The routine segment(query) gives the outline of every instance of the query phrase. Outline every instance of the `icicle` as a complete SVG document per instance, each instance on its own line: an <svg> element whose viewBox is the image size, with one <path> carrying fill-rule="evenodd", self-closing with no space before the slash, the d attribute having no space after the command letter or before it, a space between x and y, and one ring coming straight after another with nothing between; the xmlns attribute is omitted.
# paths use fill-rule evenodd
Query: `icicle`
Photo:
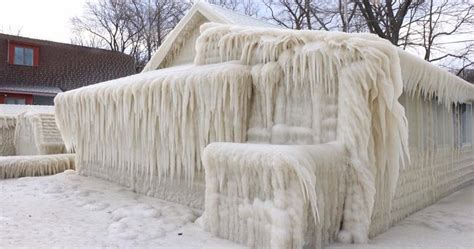
<svg viewBox="0 0 474 249"><path fill-rule="evenodd" d="M30 176L42 176L55 174L60 173L66 170L70 169L74 169L74 154L58 154L56 155L48 155L26 156L12 156L0 157L0 179L11 178L16 178Z"/></svg>

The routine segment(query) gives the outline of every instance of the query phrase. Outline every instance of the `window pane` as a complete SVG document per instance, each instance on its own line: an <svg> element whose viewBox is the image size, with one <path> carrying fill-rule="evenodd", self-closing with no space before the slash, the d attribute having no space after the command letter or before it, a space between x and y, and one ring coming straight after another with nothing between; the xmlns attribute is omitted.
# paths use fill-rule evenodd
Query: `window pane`
<svg viewBox="0 0 474 249"><path fill-rule="evenodd" d="M21 47L15 47L14 56L14 64L21 65L23 65L24 51L25 50Z"/></svg>
<svg viewBox="0 0 474 249"><path fill-rule="evenodd" d="M31 48L24 48L24 65L31 66L33 66L33 49Z"/></svg>
<svg viewBox="0 0 474 249"><path fill-rule="evenodd" d="M5 103L8 104L24 104L22 105L26 104L26 99L22 98L8 97L5 98Z"/></svg>

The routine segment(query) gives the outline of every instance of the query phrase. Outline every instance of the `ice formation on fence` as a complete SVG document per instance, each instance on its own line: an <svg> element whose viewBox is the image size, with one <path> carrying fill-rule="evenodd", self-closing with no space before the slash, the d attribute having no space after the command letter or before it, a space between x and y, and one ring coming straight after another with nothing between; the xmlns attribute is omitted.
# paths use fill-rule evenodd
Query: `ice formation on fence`
<svg viewBox="0 0 474 249"><path fill-rule="evenodd" d="M58 154L56 155L47 155L25 156L12 156L0 157L0 179L10 178L14 178L30 176L42 176L54 174L62 172L69 169L74 169L74 154Z"/></svg>
<svg viewBox="0 0 474 249"><path fill-rule="evenodd" d="M472 105L460 104L473 100L473 86L399 50L386 41L371 35L255 28L213 24L203 24L196 46L195 65L162 69L90 86L60 94L55 99L57 120L67 148L77 152L77 168L81 174L97 176L129 186L139 192L156 196L202 209L203 177L202 154L206 147L204 160L206 190L204 225L214 234L257 247L281 246L285 247L320 246L337 238L345 242L366 242L368 238L388 228L392 223L473 179ZM434 142L446 129L446 149L438 148ZM471 141L465 145L461 140L468 137ZM413 174L428 178L414 179ZM434 164L438 152L440 162Z"/></svg>
<svg viewBox="0 0 474 249"><path fill-rule="evenodd" d="M15 131L15 139L16 155L35 155L58 154L65 152L65 147L56 124L55 118L53 114L39 113L24 113L17 116L17 119Z"/></svg>
<svg viewBox="0 0 474 249"><path fill-rule="evenodd" d="M0 156L4 156L13 155L15 154L14 140L15 130L16 120L15 116L9 115L1 115L0 118Z"/></svg>

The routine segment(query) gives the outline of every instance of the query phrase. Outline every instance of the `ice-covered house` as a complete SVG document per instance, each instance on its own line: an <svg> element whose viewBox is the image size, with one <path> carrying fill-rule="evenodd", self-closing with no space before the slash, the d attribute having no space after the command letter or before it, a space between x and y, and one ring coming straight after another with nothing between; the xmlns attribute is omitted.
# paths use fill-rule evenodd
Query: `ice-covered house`
<svg viewBox="0 0 474 249"><path fill-rule="evenodd" d="M409 215L474 180L473 116L474 86L451 74L392 46L389 42L369 34L285 30L267 27L206 23L201 26L194 45L195 54L186 49L158 51L143 73L74 90L58 95L55 100L56 116L67 147L76 151L76 167L80 174L100 177L132 188L138 192L190 206L203 211L202 224L205 229L220 237L258 248L282 248L321 247L336 240L362 243ZM193 63L183 67L176 58L193 58ZM175 33L183 28L181 23L168 39L175 39Z"/></svg>

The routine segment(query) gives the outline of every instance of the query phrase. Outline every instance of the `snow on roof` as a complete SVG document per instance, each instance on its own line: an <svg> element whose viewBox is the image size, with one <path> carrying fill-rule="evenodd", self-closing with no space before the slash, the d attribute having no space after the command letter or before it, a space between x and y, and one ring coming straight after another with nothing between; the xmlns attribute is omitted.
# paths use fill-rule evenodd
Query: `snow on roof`
<svg viewBox="0 0 474 249"><path fill-rule="evenodd" d="M282 28L282 27L239 13L211 4L203 2L196 3L169 34L142 71L145 72L159 68L167 56L176 57L176 48L183 45L179 40L184 40L192 33L191 31L199 28L199 23L203 18L210 22L247 26L251 26L271 28Z"/></svg>
<svg viewBox="0 0 474 249"><path fill-rule="evenodd" d="M216 14L221 18L226 21L227 24L231 24L247 26L269 27L270 28L282 28L282 27L251 17L244 14L226 9L219 6L207 3L202 2L198 4L203 6L200 7L212 11Z"/></svg>

